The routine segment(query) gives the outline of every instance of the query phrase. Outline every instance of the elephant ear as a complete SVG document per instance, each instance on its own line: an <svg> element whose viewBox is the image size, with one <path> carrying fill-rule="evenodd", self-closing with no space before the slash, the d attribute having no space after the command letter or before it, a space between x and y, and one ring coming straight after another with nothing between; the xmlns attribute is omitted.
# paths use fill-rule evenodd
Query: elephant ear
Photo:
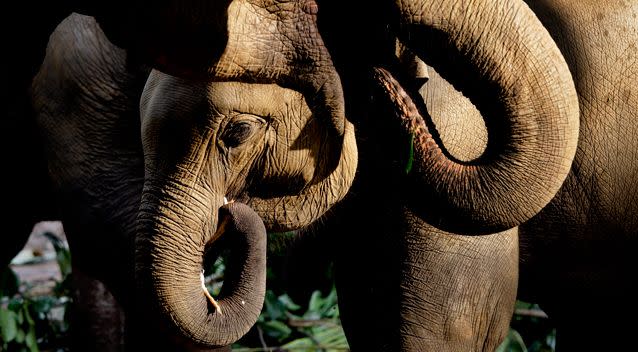
<svg viewBox="0 0 638 352"><path fill-rule="evenodd" d="M519 225L538 213L554 196L569 172L576 148L579 122L578 101L573 81L563 57L545 29L529 8L519 0L493 1L469 3L451 0L432 2L396 0L391 10L394 15L393 26L402 42L472 101L484 117L488 132L488 141L484 154L471 162L459 162L446 151L419 96L407 83L384 68L376 68L374 75L379 87L395 109L390 121L401 126L406 134L414 136L414 167L409 176L413 191L408 195L411 206L428 222L447 231L469 234L493 233Z"/></svg>

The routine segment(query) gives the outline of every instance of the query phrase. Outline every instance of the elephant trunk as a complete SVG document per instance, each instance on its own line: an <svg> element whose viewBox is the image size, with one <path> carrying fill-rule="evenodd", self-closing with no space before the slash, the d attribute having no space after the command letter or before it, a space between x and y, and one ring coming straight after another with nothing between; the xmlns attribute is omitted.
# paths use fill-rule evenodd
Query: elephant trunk
<svg viewBox="0 0 638 352"><path fill-rule="evenodd" d="M150 311L159 313L159 324L162 329L168 329L179 345L189 346L193 343L200 347L211 348L229 345L244 335L254 325L262 308L265 291L266 267L266 231L262 221L254 211L244 204L232 203L219 208L211 203L222 198L211 195L204 196L190 187L181 189L175 186L158 188L145 187L139 219L139 232L136 241L136 278L140 302L153 302ZM216 309L204 290L202 272L205 247L220 236L226 237L230 246L231 260L228 264L223 287L217 302L220 308ZM219 229L211 236L217 223L217 209L219 209ZM193 204L197 205L198 209L193 209Z"/></svg>
<svg viewBox="0 0 638 352"><path fill-rule="evenodd" d="M332 169L327 163L332 163L331 158L322 158L318 160L317 170L324 170L329 169L330 173L326 176L315 174L312 182L304 187L298 194L288 195L268 198L256 196L252 197L248 203L263 219L269 226L269 230L280 232L293 230L301 228L315 221L324 214L326 210L344 197L350 188L355 175L357 164L357 148L354 133L354 127L351 122L346 121L343 139L338 142L341 146L336 169ZM323 144L335 143L333 141L327 141Z"/></svg>
<svg viewBox="0 0 638 352"><path fill-rule="evenodd" d="M390 95L399 122L407 133L413 135L415 164L410 174L415 190L410 194L412 206L430 223L445 230L462 233L490 233L517 226L536 214L552 199L569 172L576 148L579 123L577 95L569 70L561 54L545 29L527 6L519 0L493 1L432 1L396 0L394 9L399 38L421 58L435 69L474 103L486 119L489 141L484 154L476 160L466 163L455 160L445 150L429 120L424 120L425 111L386 70L376 70L376 78L385 93Z"/></svg>

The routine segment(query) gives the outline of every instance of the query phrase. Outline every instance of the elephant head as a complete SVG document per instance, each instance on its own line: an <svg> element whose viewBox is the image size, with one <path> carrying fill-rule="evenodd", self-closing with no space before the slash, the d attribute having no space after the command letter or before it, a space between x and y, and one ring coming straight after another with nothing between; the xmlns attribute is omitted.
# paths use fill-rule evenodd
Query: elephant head
<svg viewBox="0 0 638 352"><path fill-rule="evenodd" d="M144 89L141 101L142 140L145 163L145 181L138 221L139 228L136 243L137 280L143 295L150 294L165 322L171 322L182 336L203 346L221 346L230 344L246 333L258 317L263 302L265 267L251 266L259 272L245 272L234 279L226 281L219 311L210 306L201 286L200 278L205 249L220 236L228 236L219 224L218 211L226 199L242 201L250 205L271 229L286 230L298 228L311 223L345 195L354 176L357 155L352 124L345 122L340 157L335 168L331 168L323 158L335 132L317 119L301 93L277 85L234 82L215 82L179 78L157 71L152 71ZM266 250L263 246L242 246L239 252ZM265 257L265 253L243 253L242 258Z"/></svg>
<svg viewBox="0 0 638 352"><path fill-rule="evenodd" d="M336 130L337 141L344 133L344 110L343 95L339 77L331 62L330 55L325 47L316 25L318 8L314 0L303 1L247 0L208 1L204 0L162 0L150 7L144 2L132 1L99 2L77 6L81 11L94 16L113 42L127 48L131 54L151 63L156 68L173 75L203 78L218 81L228 80L247 81L258 83L274 83L302 92L314 112ZM340 155L339 143L333 143L332 162Z"/></svg>

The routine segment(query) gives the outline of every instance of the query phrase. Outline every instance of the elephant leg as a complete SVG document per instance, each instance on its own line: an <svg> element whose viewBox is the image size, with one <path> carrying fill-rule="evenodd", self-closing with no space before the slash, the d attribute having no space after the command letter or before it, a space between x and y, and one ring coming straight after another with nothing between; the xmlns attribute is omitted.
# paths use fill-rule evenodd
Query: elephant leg
<svg viewBox="0 0 638 352"><path fill-rule="evenodd" d="M125 318L122 308L109 289L104 283L76 266L72 267L72 279L74 287L73 296L73 303L71 309L71 321L72 345L74 351L124 351L124 326Z"/></svg>
<svg viewBox="0 0 638 352"><path fill-rule="evenodd" d="M459 236L443 232L430 226L408 213L402 226L386 227L388 231L380 236L372 236L373 231L366 234L366 238L375 238L368 248L362 249L352 245L338 256L337 276L340 310L344 327L353 350L450 351L493 351L507 334L515 302L518 276L518 241L516 229L492 235L473 237Z"/></svg>

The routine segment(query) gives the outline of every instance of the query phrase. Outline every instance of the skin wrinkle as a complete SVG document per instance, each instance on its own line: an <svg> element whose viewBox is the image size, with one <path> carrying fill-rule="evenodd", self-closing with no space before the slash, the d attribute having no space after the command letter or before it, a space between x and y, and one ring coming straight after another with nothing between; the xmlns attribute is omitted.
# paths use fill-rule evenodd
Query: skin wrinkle
<svg viewBox="0 0 638 352"><path fill-rule="evenodd" d="M496 164L493 168L489 163L480 168L471 167L463 167L447 160L430 133L412 100L392 77L387 73L377 70L378 78L400 111L399 115L407 125L408 131L416 136L415 150L417 155L417 160L425 160L416 164L416 169L428 175L429 181L440 193L448 194L448 199L458 199L463 202L461 195L470 193L481 197L473 199L473 203L459 203L473 208L471 213L479 212L476 217L484 221L489 221L493 216L487 216L480 210L487 209L494 211L486 214L504 214L500 209L521 209L516 205L529 204L520 202L519 190L523 188L511 182L498 183L486 182L485 185L502 184L504 189L511 188L508 193L500 191L496 188L490 187L482 193L469 192L464 188L455 189L445 186L465 184L446 179L457 177L467 180L488 180L496 178L500 178L498 168L505 166ZM536 178L532 178L527 186L536 184L539 190L546 189L545 181L540 181ZM501 205L493 200L501 198L507 203ZM519 154L523 160L529 160L529 154ZM459 172L441 172L455 167ZM502 195L484 199L483 198L490 194ZM544 199L539 197L537 203L544 204ZM523 169L521 165L521 170L530 170L529 167ZM545 157L536 160L543 160L548 161ZM469 222L469 218L461 221ZM428 163L428 159L434 160Z"/></svg>
<svg viewBox="0 0 638 352"><path fill-rule="evenodd" d="M422 234L408 236L405 244L413 255L406 258L404 263L414 270L408 271L404 269L403 274L406 281L401 285L406 294L401 301L405 313L410 313L401 325L403 330L408 326L426 330L430 333L418 333L402 330L401 336L405 337L406 348L414 349L417 345L422 349L438 345L437 340L433 337L438 335L433 327L444 327L445 340L450 344L438 346L436 350L452 350L479 349L483 344L495 347L500 339L482 339L489 334L490 328L484 330L482 323L502 319L491 315L489 310L483 312L478 316L472 313L470 307L485 307L481 303L481 298L472 294L483 290L477 290L482 281L469 282L470 287L457 287L454 280L437 281L437 286L428 286L431 277L441 277L456 278L460 276L453 272L457 270L464 272L463 266L440 264L440 256L457 265L464 262L471 263L479 259L486 260L484 250L476 243L477 239L489 245L494 239L512 248L512 237L493 237L501 235L492 235L492 239L474 238L438 236L428 233L427 237ZM482 293L483 297L498 297L496 306L509 306L500 300L500 292L508 292L498 279L495 286ZM442 302L448 302L450 295L467 294L471 300L465 305L458 306L459 298L453 301L458 304L448 306ZM415 222L410 228L424 229L420 222ZM462 326L475 327L471 330L459 334L459 329L466 329ZM450 292L433 297L431 291ZM443 318L444 323L440 323L435 320L436 316ZM423 238L432 238L434 241L423 242ZM493 269L485 268L483 273L490 273ZM458 251L454 251L454 243L459 244ZM509 282L517 280L515 275L510 277ZM461 277L472 277L471 273L467 273ZM484 331L486 335L478 334L477 331ZM516 265L515 261L510 261L510 265ZM470 322L466 319L478 319L484 317ZM461 257L461 261L452 260ZM475 341L469 345L465 345L470 341ZM414 293L417 287L419 294ZM513 296L507 299L512 302ZM461 344L453 348L457 342ZM504 253L503 258L509 257ZM422 244L426 244L426 250ZM504 247L496 247L491 250ZM500 266L495 264L496 269Z"/></svg>
<svg viewBox="0 0 638 352"><path fill-rule="evenodd" d="M635 2L609 1L604 8L590 1L581 2L578 7L567 1L527 1L551 32L566 58L573 73L579 95L581 110L581 136L572 170L560 192L542 213L522 229L522 247L526 251L522 281L524 295L546 304L542 307L562 326L563 334L558 337L560 345L575 349L580 348L577 330L584 331L589 335L591 330L600 328L594 321L614 322L616 313L627 310L614 304L633 294L630 288L632 274L628 267L629 249L635 247L637 229L636 212L636 145L634 136L638 130L634 122L638 104L635 96L624 99L623 92L636 84L636 59L638 52L633 45L638 35L635 18L638 8ZM572 296L589 303L591 316L570 318L567 303ZM623 327L608 323L593 335L589 348L604 344L602 340L607 336L622 334ZM553 297L534 287L558 287L559 297ZM544 247L530 239L541 237ZM536 273L548 273L546 278Z"/></svg>
<svg viewBox="0 0 638 352"><path fill-rule="evenodd" d="M315 18L311 16L304 19L304 15L296 14L289 19L284 16L287 12L277 13L279 21L276 26L280 26L279 22L286 23L290 22L299 24L307 25L302 33L309 35L309 39L288 37L294 42L285 44L290 46L291 50L284 48L276 53L288 54L283 61L270 61L268 66L261 64L242 63L239 52L252 53L249 49L244 50L236 47L238 45L243 45L243 41L237 41L231 38L225 54L214 67L210 68L209 72L218 79L222 79L226 76L232 76L236 79L245 74L236 69L223 67L231 65L247 68L256 67L261 71L251 79L263 80L264 78L276 81L284 86L295 88L301 84L300 91L308 97L315 97L329 108L327 112L333 120L338 119L342 120L344 115L342 109L343 104L340 86L332 84L325 89L325 83L333 77L338 81L338 77L332 67L330 57L323 46L323 44L314 27ZM264 71L264 67L279 68L294 68L296 72L270 72ZM276 28L285 32L275 34L275 42L280 35L286 37L291 27L285 26ZM341 135L343 131L342 125L344 121L335 121L337 132ZM304 60L303 65L299 64L296 56L314 59L308 62ZM313 69L308 72L298 72L299 68L304 70ZM250 38L252 33L240 33ZM234 28L234 24L230 22L229 27ZM274 53L268 47L268 54ZM312 87L306 87L309 81ZM241 23L248 22L242 18ZM298 18L301 20L291 21Z"/></svg>
<svg viewBox="0 0 638 352"><path fill-rule="evenodd" d="M190 285L186 285L182 287L186 287L185 288L190 286L192 289L192 286ZM170 284L173 285L174 285L174 282L171 281ZM201 258L201 256L198 257ZM200 265L201 267L201 262ZM169 267L170 269L170 266Z"/></svg>
<svg viewBox="0 0 638 352"><path fill-rule="evenodd" d="M106 169L121 164L118 159L113 160L113 149L106 145L91 143L87 145L79 142L82 139L70 138L57 145L64 145L78 151L74 155L79 158L79 163L84 170L92 170L89 177L78 180L73 179L76 168L65 168L55 169L58 175L67 175L69 180L75 184L79 182L87 187L87 193L91 196L130 190L125 184L117 185L112 189L100 189L101 181L99 181L103 176ZM128 123L119 118L118 111L124 111L130 103L123 94L114 91L108 87L107 80L100 80L100 86L105 86L105 91L96 90L89 94L84 88L79 92L85 99L84 104L80 106L82 113L86 114L88 123L95 121L91 117L104 111L100 107L106 103L111 104L114 110L109 116L109 124L100 128L95 134L110 134L110 127ZM116 71L124 66L124 61L109 59L100 56L93 61L100 67L114 67ZM65 74L71 76L99 73L108 77L112 77L113 73L108 73L104 70L72 70L73 66L69 65L70 70ZM99 156L106 160L106 164L96 165L90 162L90 157L83 158L88 154L83 151L90 148L97 151ZM126 172L115 176L116 184L120 184L124 180L135 188L139 183ZM68 54L87 55L95 55L92 51L73 47ZM63 121L59 126L46 127L54 130L67 128L72 129L76 128L71 124L67 126ZM72 36L76 38L80 34L75 30L58 35L63 36ZM119 79L127 84L133 81L134 77L130 75ZM95 141L93 134L89 136L83 128L81 132L87 136L86 140ZM35 106L40 106L42 102L35 98ZM128 136L121 136L120 139L127 143ZM63 56L62 60L68 64L67 56ZM135 155L130 152L125 152L120 155ZM52 150L64 150L63 146ZM86 123L81 120L72 124ZM83 80L78 80L83 87ZM96 41L94 37L88 40ZM49 108L42 110L49 112ZM56 156L57 159L64 156ZM65 185L68 181L62 181Z"/></svg>
<svg viewBox="0 0 638 352"><path fill-rule="evenodd" d="M620 2L608 2L609 8L601 8L599 3L581 3L577 6L568 1L529 1L558 42L567 58L578 89L581 108L581 135L573 167L557 197L529 224L522 226L521 261L525 272L522 278L524 300L547 302L542 306L559 324L559 346L568 350L589 350L599 345L606 351L614 341L608 336L616 336L627 327L616 324L619 314L629 314L624 304L635 291L628 286L634 276L626 259L635 246L635 225L632 207L636 200L635 173L636 159L632 144L635 127L631 106L636 106L635 100L620 104L623 87L633 84L636 71L633 66L619 64L626 48L608 42L604 34L615 21L605 23L597 22L594 16L599 10L604 13L617 12L626 18L638 9L632 2L633 9L618 6ZM568 24L548 22L548 14L543 12L543 5L553 10ZM490 332L491 326L473 325L486 332L490 340L501 341L504 332ZM587 305L587 312L575 311L570 307ZM534 292L545 291L542 295L530 296L527 290ZM618 33L612 38L635 38L635 35L626 37ZM555 156L555 150L549 149L542 152ZM596 49L602 49L599 54L604 60L594 55ZM583 331L593 338L582 339ZM484 344L473 348L489 350ZM483 309L490 310L494 305L483 305ZM491 319L491 324L498 325L497 319ZM605 182L609 176L617 179ZM600 321L605 321L605 327L600 327ZM611 215L609 219L604 219L606 213ZM598 39L603 39L603 43L597 44Z"/></svg>
<svg viewBox="0 0 638 352"><path fill-rule="evenodd" d="M151 248L155 248L156 254L151 254L150 262L156 272L153 287L162 305L168 307L168 316L184 335L204 343L209 335L211 329L201 330L199 322L192 331L187 325L205 318L188 315L181 317L182 312L193 309L188 307L172 294L165 292L167 287L173 287L176 291L193 292L185 302L194 300L198 291L193 291L195 286L188 283L194 281L190 279L177 286L168 276L160 273L175 272L172 268L177 265L183 265L189 261L181 258L172 259L166 257L177 248L188 247L192 249L185 254L191 258L198 258L188 270L188 265L181 275L186 278L192 276L192 267L201 268L201 261L205 240L201 243L193 242L193 234L203 234L210 233L209 227L214 227L216 220L207 220L201 209L216 209L206 202L197 207L198 202L208 198L201 198L193 189L200 189L200 184L221 178L215 174L223 175L224 183L236 184L235 179L245 171L239 171L245 169L246 175L251 168L245 165L257 165L254 158L262 158L269 148L264 147L266 139L265 129L261 129L257 138L252 136L249 142L258 146L225 148L222 143L220 148L210 148L218 144L208 142L209 136L184 139L191 142L185 153L176 154L177 162L171 161L166 165L176 165L166 170L158 169L151 174L153 182L162 185L158 209L151 208L147 225L151 235L167 232L181 237L180 244L175 246L163 244L164 239L157 236L151 238ZM195 91L206 91L212 104L208 110L218 114L210 116L215 119L226 119L226 111L241 110L246 109L247 113L259 113L261 103L266 110L270 110L268 119L278 119L280 123L276 127L289 137L277 141L279 151L273 150L274 155L283 156L283 164L292 171L304 167L292 156L286 155L292 140L300 152L312 146L316 137L318 128L314 127L312 134L299 137L295 134L301 132L302 128L294 129L297 123L291 124L283 118L296 115L309 116L311 111L303 104L298 94L293 95L274 85L263 85L251 87L235 83L212 83L216 86L230 88L231 95L226 94L224 90L208 89ZM153 125L148 126L146 133L153 133L162 122L160 115L156 115L157 108L144 107L144 102L142 110L154 118ZM227 155L224 169L214 171L203 166L210 160L217 160L219 155ZM198 111L182 104L199 104L197 99L180 99L178 95L175 99L181 103L180 111ZM283 109L279 111L272 111L273 100L270 94L277 94L275 101L284 100ZM162 101L159 105L160 111L175 111L170 101ZM167 78L171 84L190 84L186 81L174 79L155 73L155 78ZM161 146L162 141L174 143L170 140L148 138L145 143L153 143ZM161 93L164 89L161 85L151 83L146 86ZM187 135L198 136L197 129L202 128L195 123ZM289 203L284 201L284 216L291 218ZM209 131L219 130L228 128L222 121ZM167 154L154 152L151 144L147 155L165 156ZM319 194L313 191L303 195L302 199L315 197ZM292 102L300 102L295 106L302 109L296 111L286 99L294 98ZM153 104L156 100L151 97L146 97L147 104ZM164 182L168 177L179 180L179 182ZM211 136L216 135L223 139L224 134L210 132ZM333 181L329 180L321 182L320 187L326 187L324 183ZM239 104L239 108L229 109L233 104ZM163 214L159 219L154 219L156 213ZM188 94L187 88L176 90ZM306 221L304 217L298 217L295 221ZM219 194L224 192L217 190L210 194ZM253 95L248 88L260 93ZM241 89L241 94L231 89ZM264 178L270 172L266 168ZM182 123L189 124L181 119L176 119ZM181 229L175 233L171 228ZM218 324L212 321L205 325ZM185 207L178 204L192 204ZM304 146L306 137L308 145ZM156 163L150 162L151 167ZM205 227L200 229L202 223ZM269 124L270 128L275 124ZM282 92L286 94L277 95Z"/></svg>
<svg viewBox="0 0 638 352"><path fill-rule="evenodd" d="M277 80L279 76L293 74L282 70L286 69L306 69L310 67L295 65L295 56L300 55L315 58L321 58L326 55L322 52L298 53L299 50L311 50L320 46L314 45L314 41L309 41L310 44L293 46L300 41L298 37L287 37L287 42L280 40L279 36L299 35L299 32L309 36L318 35L311 25L301 28L305 31L291 31L287 23L295 23L295 19L299 18L296 12L296 6L285 8L270 9L245 1L234 1L229 8L229 13L235 14L236 22L229 24L231 38L227 50L231 54L224 54L217 65L212 68L211 72L220 69L220 72L215 72L215 76L232 76L242 71L232 67L232 65L240 65L248 69L252 68L263 69L267 67L281 70L267 73L268 78ZM255 41L268 43L269 47L263 50L256 51L288 55L274 60L265 65L243 61L243 54L238 45L243 45L239 39L233 41L232 36L236 35L244 41L254 41L253 31L257 22L264 19L270 19L271 26L259 26L260 30L267 27L272 31L261 34L269 36ZM281 45L278 49L273 51L273 42ZM300 20L298 26L306 25L308 21ZM264 56L254 56L259 61ZM254 18L255 22L243 20ZM251 50L247 50L248 55L253 55ZM244 31L242 24L248 23ZM294 12L296 15L285 16ZM235 33L233 29L241 29ZM227 60L224 55L230 55Z"/></svg>
<svg viewBox="0 0 638 352"><path fill-rule="evenodd" d="M380 317L375 314L366 315L365 308L370 304L374 304L380 300L388 303L387 310L391 310L391 304L396 299L396 295L389 293L385 297L378 293L375 297L366 300L365 295L355 294L354 301L361 300L365 301L359 305L363 307L359 310L355 310L354 316L364 321L368 319L381 320L386 322L383 328L374 326L369 326L375 324L366 324L363 328L356 327L353 329L352 323L347 321L348 317L352 312L352 305L358 306L356 302L352 302L349 296L348 287L356 292L361 293L361 289L356 285L358 284L366 287L373 286L375 290L384 291L389 288L392 289L391 283L384 286L380 284L372 285L366 282L366 279L357 280L356 276L361 275L363 271L371 269L365 267L363 263L361 271L355 271L354 275L349 277L345 280L353 279L356 283L349 286L346 283L346 289L340 289L340 300L348 301L342 305L343 311L344 327L346 328L346 332L353 348L358 348L364 350L383 350L378 346L394 346L406 350L449 350L453 351L466 350L478 350L484 347L487 350L494 349L498 342L498 338L494 339L490 336L502 336L507 330L507 322L512 312L510 307L513 307L515 289L511 290L512 282L516 280L516 276L507 276L507 284L503 290L499 290L500 280L497 274L491 281L495 286L487 291L492 292L503 292L504 298L499 297L487 303L486 306L491 307L507 307L509 308L496 312L489 310L490 314L495 314L489 320L496 325L492 327L492 323L486 324L474 324L482 330L488 330L485 334L477 333L472 336L464 335L470 339L465 346L457 341L446 345L445 342L449 342L453 337L454 329L450 327L444 334L439 334L438 331L427 334L420 332L412 332L408 330L412 321L422 321L424 314L426 317L428 313L427 309L432 309L432 305L428 306L427 303L414 303L408 299L404 303L407 307L405 311L415 314L419 318L407 320L395 325L391 319L387 320L389 314L385 314ZM352 225L350 231L365 233L372 232L367 238L374 242L376 237L383 237L378 235L375 237L373 234L380 231L377 227L385 227L390 228L389 232L397 235L377 240L376 246L371 246L371 254L366 258L358 259L364 263L377 262L389 262L393 259L405 257L386 253L391 249L386 247L391 247L393 242L399 237L403 228L395 223L388 225L365 225L360 223L372 220L358 218L352 222L356 223L359 222L359 226ZM418 294L412 294L413 292L405 293L410 297L425 297L429 294L429 301L438 306L444 306L442 302L446 302L443 294L435 297L431 292L433 288L440 287L446 287L444 279L450 276L449 272L443 272L439 275L444 278L438 281L434 278L428 277L427 274L417 274L405 267L404 277L406 281L401 285L402 289L409 289L409 284L414 283L418 288L414 290ZM393 344L387 340L392 338L385 338L381 336L377 336L371 337L368 328L378 328L374 332L379 332L379 335L385 335L387 330L391 330L390 334L394 335L394 329L386 329L388 325L394 328L396 325L401 331L401 335L406 339L401 343ZM378 204L375 200L379 198L388 199L382 194L367 198L363 196L364 200L356 204L362 207L357 210L365 214L373 213L378 214L380 209L365 206L366 201L372 202ZM475 261L472 247L468 245L467 255L463 255L451 254L450 256L458 260L462 260ZM392 189L393 184L372 184L373 185L366 184L361 188L364 190L369 189L382 190ZM497 180L510 177L507 171L510 166L504 163L503 166L497 169L498 174L494 177ZM398 271L390 271L377 274L388 280L390 280ZM480 286L472 285L467 288L457 290L461 292L482 290ZM414 279L415 276L422 278L432 279L433 284L428 286L420 286L424 279ZM440 180L467 182L463 180L455 180L452 175L445 178L432 182L438 184ZM466 319L472 319L473 315L462 310L455 314L462 314ZM507 268L498 268L510 273L515 271L511 270L511 265L515 265L515 262L509 262ZM510 252L503 253L503 257L509 257L511 252L516 246L509 245ZM417 243L422 240L428 243L432 236L422 236ZM365 245L356 240L352 248L358 248ZM480 301L473 301L467 307L472 307L476 305L481 306ZM442 249L438 251L431 251L431 253L447 253L447 250ZM526 115L535 113L529 109L523 113ZM374 174L375 168L374 171L366 170L360 173L365 176L365 171ZM369 275L367 279L375 280L374 275ZM452 324L453 319L447 320L445 324ZM485 271L490 273L491 267L486 267ZM363 339L374 340L370 342L362 342ZM482 187L485 183L479 182L477 186ZM434 260L432 260L434 264L430 266L440 265ZM445 325L440 323L429 326L440 326ZM408 248L415 243L406 243ZM426 340L418 342L416 337ZM430 315L430 318L436 317L436 313ZM407 192L413 192L408 186ZM381 137L376 142L385 140ZM386 175L381 173L381 180ZM453 302L454 298L446 297ZM465 277L468 273L464 273L461 277ZM389 202L393 202L391 195ZM494 251L498 253L498 249L494 248ZM431 322L434 320L430 319L425 321ZM344 235L350 232L346 230ZM357 331L357 335L351 331ZM400 189L397 193L402 194ZM443 248L445 243L446 242L442 242ZM415 264L417 267L422 264ZM410 263L410 258L406 260ZM475 265L480 267L480 263ZM351 308L346 308L349 304ZM389 218L388 222L393 221ZM444 317L449 315L442 314ZM384 219L387 218L384 213ZM491 293L490 296L496 296ZM451 339L445 339L446 336ZM368 253L365 249L363 252ZM422 314L425 309L426 313ZM468 324L474 325L472 322ZM472 293L467 294L472 296ZM483 312L482 313L478 316L482 316ZM367 318L361 318L362 316Z"/></svg>
<svg viewBox="0 0 638 352"><path fill-rule="evenodd" d="M433 122L447 149L453 157L466 162L476 159L484 152L487 144L487 131L482 117L474 105L445 81L441 79L437 72L432 67L426 66L430 78L418 91L423 97L428 113L432 118ZM463 102L459 104L445 104L445 99L452 95Z"/></svg>
<svg viewBox="0 0 638 352"><path fill-rule="evenodd" d="M499 179L507 177L507 174L503 173L504 174L499 174L497 178ZM267 72L261 72L258 74L265 76L267 75ZM471 204L473 201L472 197L471 199L466 202ZM454 180L453 178L453 181L459 181L463 182L465 180ZM479 187L484 186L480 183L478 183L478 185Z"/></svg>

